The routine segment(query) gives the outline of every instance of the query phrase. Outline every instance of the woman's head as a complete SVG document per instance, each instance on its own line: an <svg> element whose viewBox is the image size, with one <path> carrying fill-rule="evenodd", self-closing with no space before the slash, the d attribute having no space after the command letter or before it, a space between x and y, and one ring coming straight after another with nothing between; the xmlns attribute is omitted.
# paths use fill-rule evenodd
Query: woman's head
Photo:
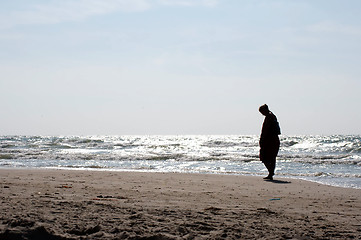
<svg viewBox="0 0 361 240"><path fill-rule="evenodd" d="M265 104L259 107L259 112L266 116L268 114L269 114L270 111L269 110L268 105Z"/></svg>

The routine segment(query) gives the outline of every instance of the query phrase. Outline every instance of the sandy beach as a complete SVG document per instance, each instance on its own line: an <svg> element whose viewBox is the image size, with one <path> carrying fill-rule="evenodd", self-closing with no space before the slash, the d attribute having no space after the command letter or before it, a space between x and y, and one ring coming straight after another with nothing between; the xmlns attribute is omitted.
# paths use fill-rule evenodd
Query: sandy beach
<svg viewBox="0 0 361 240"><path fill-rule="evenodd" d="M277 179L273 181L265 181L260 177L221 175L161 173L116 172L104 171L82 171L27 169L0 169L0 239L361 239L361 190L334 187L293 179Z"/></svg>

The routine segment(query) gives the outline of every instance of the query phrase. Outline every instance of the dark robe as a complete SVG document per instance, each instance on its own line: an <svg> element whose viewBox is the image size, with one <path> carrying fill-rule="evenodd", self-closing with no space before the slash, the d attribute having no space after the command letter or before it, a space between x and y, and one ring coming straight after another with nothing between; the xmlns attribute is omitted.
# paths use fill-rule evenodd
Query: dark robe
<svg viewBox="0 0 361 240"><path fill-rule="evenodd" d="M279 151L280 141L278 136L280 133L280 128L276 116L270 111L266 116L263 123L261 135L259 145L260 143L260 159L264 164L268 170L270 176L273 176L276 164L276 157Z"/></svg>

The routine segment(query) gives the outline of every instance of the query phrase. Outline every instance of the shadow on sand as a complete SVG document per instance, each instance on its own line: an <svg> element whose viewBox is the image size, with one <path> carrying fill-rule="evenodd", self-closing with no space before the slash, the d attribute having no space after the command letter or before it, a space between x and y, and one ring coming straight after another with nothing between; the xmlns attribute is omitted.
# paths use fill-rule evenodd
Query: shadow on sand
<svg viewBox="0 0 361 240"><path fill-rule="evenodd" d="M288 181L280 180L276 180L272 179L274 180L266 180L264 181L278 184L289 184L292 182Z"/></svg>

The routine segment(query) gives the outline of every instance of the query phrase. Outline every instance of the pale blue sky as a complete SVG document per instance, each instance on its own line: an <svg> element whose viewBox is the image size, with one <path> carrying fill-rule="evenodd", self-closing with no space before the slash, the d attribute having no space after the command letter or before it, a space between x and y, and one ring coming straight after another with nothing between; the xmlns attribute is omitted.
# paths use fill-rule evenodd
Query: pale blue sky
<svg viewBox="0 0 361 240"><path fill-rule="evenodd" d="M259 134L263 118L257 110L260 105L267 103L279 119L283 134L361 134L361 78L361 0L336 1L332 0L56 0L13 0L0 2L0 135L9 134L67 135L80 134Z"/></svg>

